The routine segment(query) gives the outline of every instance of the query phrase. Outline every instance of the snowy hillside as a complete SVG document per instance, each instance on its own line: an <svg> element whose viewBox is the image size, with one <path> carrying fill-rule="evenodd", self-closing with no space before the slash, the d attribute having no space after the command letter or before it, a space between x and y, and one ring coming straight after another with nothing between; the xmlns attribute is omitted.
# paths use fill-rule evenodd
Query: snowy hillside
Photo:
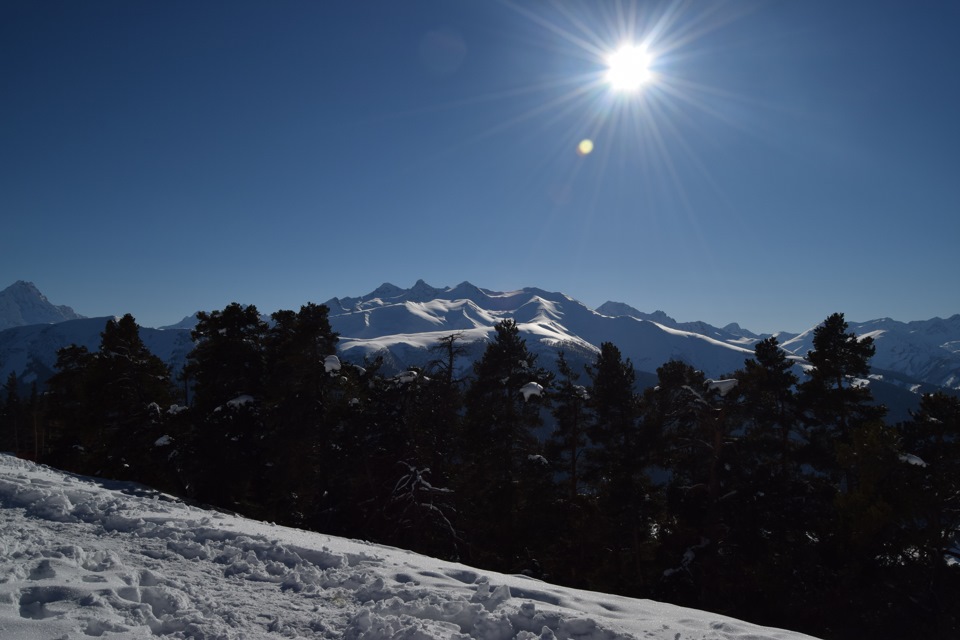
<svg viewBox="0 0 960 640"><path fill-rule="evenodd" d="M71 307L54 305L30 282L18 281L0 292L0 330L26 325L55 323L84 317L75 313Z"/></svg>
<svg viewBox="0 0 960 640"><path fill-rule="evenodd" d="M243 639L297 637L373 640L400 639L541 639L615 640L620 639L799 640L810 636L757 626L714 614L653 602L564 588L519 576L497 574L385 547L277 526L194 507L142 487L75 476L0 454L0 637L23 640L93 637L126 639L155 637Z"/></svg>

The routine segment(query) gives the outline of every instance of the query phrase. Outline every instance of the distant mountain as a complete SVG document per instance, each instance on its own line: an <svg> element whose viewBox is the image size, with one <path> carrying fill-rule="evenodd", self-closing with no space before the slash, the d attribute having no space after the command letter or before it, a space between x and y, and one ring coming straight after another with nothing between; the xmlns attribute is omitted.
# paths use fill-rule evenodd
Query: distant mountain
<svg viewBox="0 0 960 640"><path fill-rule="evenodd" d="M53 374L58 349L74 344L86 347L92 351L99 350L101 338L109 317L68 320L54 324L38 324L11 328L0 332L0 375L4 381L11 372L15 372L22 384L43 383ZM147 348L163 360L176 371L182 370L187 355L193 347L189 330L166 331L141 327L140 336Z"/></svg>
<svg viewBox="0 0 960 640"><path fill-rule="evenodd" d="M875 377L914 390L922 390L922 384L960 390L960 313L945 319L937 318L921 321L902 322L886 318L862 322L849 322L849 330L861 337L873 337L876 347L876 353L870 363ZM784 349L798 356L804 356L812 348L813 328L781 343Z"/></svg>
<svg viewBox="0 0 960 640"><path fill-rule="evenodd" d="M638 371L650 374L666 361L673 359L685 361L715 376L741 367L744 360L752 355L752 347L736 344L735 336L729 341L627 315L612 316L593 310L564 294L529 288L508 292L490 291L465 282L454 287L435 288L421 280L408 290L386 282L369 294L356 298L334 298L326 303L331 309L331 325L340 335L339 348L346 359L360 361L381 356L392 367L421 366L434 357L428 350L439 338L460 332L465 343L472 343L477 351L492 337L494 325L505 319L514 320L532 352L538 354L545 365L551 366L561 349L573 363L593 361L601 343L608 340L618 346L625 358L630 358Z"/></svg>
<svg viewBox="0 0 960 640"><path fill-rule="evenodd" d="M37 288L33 283L20 280L0 292L0 330L26 325L55 323L70 320L84 318L69 307L52 304Z"/></svg>
<svg viewBox="0 0 960 640"><path fill-rule="evenodd" d="M703 322L678 322L662 311L647 314L623 303L608 302L593 310L564 294L531 287L509 292L492 291L464 282L452 287L437 288L419 280L409 290L387 282L365 296L328 299L331 325L340 336L338 347L341 358L358 363L382 357L385 373L399 372L411 366L423 366L438 355L430 351L440 338L459 332L468 355L459 362L463 373L468 372L473 360L481 355L498 322L508 318L516 322L531 351L538 354L543 365L553 367L561 350L577 371L594 360L602 342L613 342L634 365L641 387L656 383L655 370L670 359L685 361L716 378L742 367L757 341L768 336L753 333L733 323L720 329ZM872 361L872 385L878 398L904 417L919 393L939 389L960 390L960 314L950 318L908 322L883 319L850 324L850 331L875 338L877 352ZM44 323L0 329L0 381L14 371L22 382L43 381L52 373L58 348L74 343L97 349L107 318L81 319L67 307L52 306L32 284L19 282L0 294L17 302L17 323L41 317ZM141 328L141 336L148 347L178 372L192 347L190 331L196 324L195 314L176 324L160 329ZM783 348L800 364L812 346L813 328L800 334L776 334ZM21 310L47 309L47 315ZM14 314L3 315L9 321Z"/></svg>

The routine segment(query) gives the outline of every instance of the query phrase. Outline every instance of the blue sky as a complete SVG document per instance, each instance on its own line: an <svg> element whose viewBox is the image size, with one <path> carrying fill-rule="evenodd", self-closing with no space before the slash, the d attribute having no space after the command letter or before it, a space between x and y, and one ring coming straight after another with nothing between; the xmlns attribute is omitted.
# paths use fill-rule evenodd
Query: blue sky
<svg viewBox="0 0 960 640"><path fill-rule="evenodd" d="M132 313L144 327L170 324L199 309L218 309L233 301L255 304L264 312L369 292L385 280L409 288L419 277L440 288L466 280L497 291L533 286L566 293L593 307L611 298L649 312L660 308L680 321L737 322L756 331L803 331L837 310L855 322L885 316L907 321L960 313L960 3L863 1L517 2L437 0L334 2L287 1L36 2L11 0L0 6L0 287L30 279L53 301L90 316ZM604 80L606 55L628 40L647 44L654 78L637 93L615 93ZM592 154L576 153L582 139L594 141Z"/></svg>

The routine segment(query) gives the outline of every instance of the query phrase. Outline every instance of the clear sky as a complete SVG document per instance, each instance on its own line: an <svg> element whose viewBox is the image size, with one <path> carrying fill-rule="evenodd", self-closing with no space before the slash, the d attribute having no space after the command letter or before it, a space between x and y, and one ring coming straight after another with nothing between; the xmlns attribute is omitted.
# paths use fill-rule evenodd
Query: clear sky
<svg viewBox="0 0 960 640"><path fill-rule="evenodd" d="M263 1L2 1L0 14L0 289L19 279L32 281L53 301L88 316L132 313L143 326L168 325L199 309L218 309L233 301L255 304L264 312L369 292L385 281L409 288L419 277L440 288L466 280L497 291L532 286L566 293L594 308L608 299L720 326L735 321L754 331L802 331L838 310L853 322L880 317L913 320L960 313L960 2L857 0L603 2L459 0ZM607 80L607 56L628 41L646 48L651 76L637 91L616 91ZM584 139L594 142L591 153L577 152Z"/></svg>

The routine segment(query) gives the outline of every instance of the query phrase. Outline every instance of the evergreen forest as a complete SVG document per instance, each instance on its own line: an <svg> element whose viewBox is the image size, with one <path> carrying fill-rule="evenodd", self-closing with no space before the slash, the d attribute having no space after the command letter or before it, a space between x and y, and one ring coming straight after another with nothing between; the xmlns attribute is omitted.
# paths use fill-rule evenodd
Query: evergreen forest
<svg viewBox="0 0 960 640"><path fill-rule="evenodd" d="M108 321L97 352L74 345L59 350L55 374L44 388L25 391L11 373L0 401L0 449L77 473L135 481L194 502L281 524L388 544L479 567L597 591L670 602L827 638L960 638L960 398L942 392L923 396L910 421L890 425L863 380L869 376L874 341L851 334L842 314L833 314L818 327L802 370L771 337L759 342L741 369L713 381L683 361L663 362L656 387L638 390L633 366L612 343L604 343L591 365L576 368L562 355L550 370L538 363L512 320L500 322L478 361L466 367L463 336L455 333L438 340L425 367L386 377L379 362L341 363L325 305L275 312L266 323L254 306L233 305L199 314L187 367L176 378L144 345L132 315Z"/></svg>

